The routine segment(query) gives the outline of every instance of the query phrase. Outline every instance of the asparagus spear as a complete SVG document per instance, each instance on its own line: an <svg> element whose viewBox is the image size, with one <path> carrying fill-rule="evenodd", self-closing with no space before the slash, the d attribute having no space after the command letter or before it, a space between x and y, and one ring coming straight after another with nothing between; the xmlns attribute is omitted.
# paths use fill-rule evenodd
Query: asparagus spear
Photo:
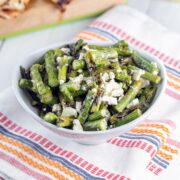
<svg viewBox="0 0 180 180"><path fill-rule="evenodd" d="M143 84L141 80L137 81L134 81L134 82L125 95L118 104L119 105L117 105L113 108L118 112L122 112L127 106L136 96L142 87Z"/></svg>
<svg viewBox="0 0 180 180"><path fill-rule="evenodd" d="M54 104L56 101L56 100L53 96L52 92L49 86L45 85L40 74L39 70L41 67L42 66L38 64L34 64L31 68L30 70L31 72L31 76L36 89L37 89L37 91L40 97L41 103L45 104L50 105Z"/></svg>
<svg viewBox="0 0 180 180"><path fill-rule="evenodd" d="M109 115L106 109L103 109L90 115L89 116L87 120L90 121L92 121L104 118L108 116Z"/></svg>
<svg viewBox="0 0 180 180"><path fill-rule="evenodd" d="M83 60L74 60L72 64L72 66L73 70L77 70L82 69L85 67L85 61Z"/></svg>
<svg viewBox="0 0 180 180"><path fill-rule="evenodd" d="M89 112L96 96L97 91L98 90L94 88L91 90L89 90L87 94L84 102L84 106L82 112L79 114L78 119L82 125L83 124L84 124L89 115Z"/></svg>
<svg viewBox="0 0 180 180"><path fill-rule="evenodd" d="M67 56L63 56L59 62L59 67L58 78L60 85L66 82L67 78L67 72L70 60L71 59Z"/></svg>
<svg viewBox="0 0 180 180"><path fill-rule="evenodd" d="M30 91L36 92L36 90L34 86L32 81L30 80L24 79L20 79L19 82L19 87L23 89L32 90Z"/></svg>
<svg viewBox="0 0 180 180"><path fill-rule="evenodd" d="M107 123L105 119L104 118L102 119L97 120L93 121L90 121L86 122L83 126L84 130L89 131L103 131L107 129Z"/></svg>
<svg viewBox="0 0 180 180"><path fill-rule="evenodd" d="M156 84L158 84L160 82L161 78L160 76L156 75L153 74L146 71L143 72L145 73L141 75L141 77L150 81ZM128 68L130 70L141 70L141 69L135 66L129 65Z"/></svg>
<svg viewBox="0 0 180 180"><path fill-rule="evenodd" d="M133 52L133 62L138 66L143 69L144 69L149 72L155 75L157 75L159 73L159 69L156 67L155 66L155 65L151 63L147 60L134 51Z"/></svg>
<svg viewBox="0 0 180 180"><path fill-rule="evenodd" d="M55 51L52 50L48 51L45 55L45 64L46 70L48 77L48 83L50 87L57 87L59 83L58 80L58 76L57 71L55 67L54 56L54 52Z"/></svg>
<svg viewBox="0 0 180 180"><path fill-rule="evenodd" d="M46 114L45 115L43 119L48 122L54 124L56 122L57 118L57 117L54 113L50 112L49 112Z"/></svg>
<svg viewBox="0 0 180 180"><path fill-rule="evenodd" d="M115 79L120 81L130 83L131 81L131 76L127 75L123 73L116 73Z"/></svg>
<svg viewBox="0 0 180 180"><path fill-rule="evenodd" d="M132 121L140 116L142 115L140 114L142 114L140 109L137 109L135 110L126 116L122 119L121 119L114 124L113 126L114 128L128 123Z"/></svg>

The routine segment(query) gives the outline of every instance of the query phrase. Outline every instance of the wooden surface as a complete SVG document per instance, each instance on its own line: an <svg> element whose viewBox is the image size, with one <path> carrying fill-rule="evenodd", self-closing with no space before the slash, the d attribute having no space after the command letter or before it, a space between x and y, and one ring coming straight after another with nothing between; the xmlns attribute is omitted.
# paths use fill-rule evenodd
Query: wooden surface
<svg viewBox="0 0 180 180"><path fill-rule="evenodd" d="M81 17L107 9L116 4L118 4L124 1L125 0L73 0L66 6L65 11L66 12L61 12L59 8L58 8L47 0L33 0L28 9L21 14L17 17L9 20L0 19L0 34L1 36L18 32L22 32L37 27L37 28L42 26L59 22L63 21L61 20L73 19L77 17Z"/></svg>

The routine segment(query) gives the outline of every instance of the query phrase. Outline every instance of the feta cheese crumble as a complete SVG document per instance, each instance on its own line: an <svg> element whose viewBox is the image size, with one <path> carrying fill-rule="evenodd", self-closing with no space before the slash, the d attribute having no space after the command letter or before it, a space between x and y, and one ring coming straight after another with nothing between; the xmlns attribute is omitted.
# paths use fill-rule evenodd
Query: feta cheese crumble
<svg viewBox="0 0 180 180"><path fill-rule="evenodd" d="M57 112L61 110L61 108L60 104L54 104L52 108L53 113L54 112Z"/></svg>
<svg viewBox="0 0 180 180"><path fill-rule="evenodd" d="M135 70L131 71L133 72L133 79L137 81L141 79L139 78L146 72L144 70L138 69L140 70Z"/></svg>
<svg viewBox="0 0 180 180"><path fill-rule="evenodd" d="M136 98L129 103L131 104L128 104L127 108L130 108L135 106L139 104L139 100L140 99Z"/></svg>
<svg viewBox="0 0 180 180"><path fill-rule="evenodd" d="M73 117L71 116L77 117L77 110L71 107L64 107L63 109L62 116L69 117Z"/></svg>
<svg viewBox="0 0 180 180"><path fill-rule="evenodd" d="M82 102L80 101L76 101L75 107L78 113L80 113L82 105Z"/></svg>
<svg viewBox="0 0 180 180"><path fill-rule="evenodd" d="M74 119L73 122L73 130L76 131L83 131L83 128L81 124L78 119Z"/></svg>

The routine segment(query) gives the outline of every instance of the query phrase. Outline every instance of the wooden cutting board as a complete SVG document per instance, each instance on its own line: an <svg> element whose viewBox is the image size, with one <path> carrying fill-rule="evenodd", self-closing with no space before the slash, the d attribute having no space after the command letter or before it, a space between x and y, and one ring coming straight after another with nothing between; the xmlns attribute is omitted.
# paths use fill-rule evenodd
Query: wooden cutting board
<svg viewBox="0 0 180 180"><path fill-rule="evenodd" d="M47 0L33 0L28 9L17 17L9 20L0 19L0 39L10 37L28 32L32 32L32 31L44 28L50 27L54 25L61 24L75 20L80 19L82 19L86 17L94 16L113 6L117 4L123 3L126 1L124 0L72 0L69 4L65 6L65 11L63 12L53 4L51 3Z"/></svg>

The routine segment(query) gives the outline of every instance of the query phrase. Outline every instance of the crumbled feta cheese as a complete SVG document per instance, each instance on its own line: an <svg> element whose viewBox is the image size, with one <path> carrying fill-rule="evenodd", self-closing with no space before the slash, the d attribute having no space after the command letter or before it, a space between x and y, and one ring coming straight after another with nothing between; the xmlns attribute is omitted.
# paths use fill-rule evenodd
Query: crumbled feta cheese
<svg viewBox="0 0 180 180"><path fill-rule="evenodd" d="M76 86L80 88L80 84L81 84L84 78L83 74L80 74L79 76L72 78L71 76L70 80L75 83Z"/></svg>
<svg viewBox="0 0 180 180"><path fill-rule="evenodd" d="M92 92L96 94L97 93L97 89L95 87L94 89L93 87Z"/></svg>
<svg viewBox="0 0 180 180"><path fill-rule="evenodd" d="M148 80L146 80L142 78L140 78L143 83L142 88L146 87L146 86L150 85L150 81Z"/></svg>
<svg viewBox="0 0 180 180"><path fill-rule="evenodd" d="M109 77L110 79L114 79L115 78L115 74L113 72L109 72Z"/></svg>
<svg viewBox="0 0 180 180"><path fill-rule="evenodd" d="M74 119L73 122L73 130L76 131L83 131L83 128L81 124L78 119Z"/></svg>
<svg viewBox="0 0 180 180"><path fill-rule="evenodd" d="M82 105L82 102L78 101L76 101L75 107L78 113L80 113Z"/></svg>
<svg viewBox="0 0 180 180"><path fill-rule="evenodd" d="M57 112L61 110L61 108L60 104L54 104L52 108L52 112Z"/></svg>
<svg viewBox="0 0 180 180"><path fill-rule="evenodd" d="M91 77L84 77L84 81L86 82L88 86L91 86L93 83L93 77L89 76Z"/></svg>
<svg viewBox="0 0 180 180"><path fill-rule="evenodd" d="M140 77L145 73L145 71L140 69L138 70L133 70L133 79L137 81L141 78Z"/></svg>
<svg viewBox="0 0 180 180"><path fill-rule="evenodd" d="M59 64L60 62L62 58L63 57L57 57L56 60Z"/></svg>
<svg viewBox="0 0 180 180"><path fill-rule="evenodd" d="M122 96L124 92L122 88L117 89L113 90L111 94L113 97L117 97Z"/></svg>
<svg viewBox="0 0 180 180"><path fill-rule="evenodd" d="M71 51L70 50L69 48L61 48L62 51L67 54Z"/></svg>
<svg viewBox="0 0 180 180"><path fill-rule="evenodd" d="M103 83L104 82L105 82L109 80L109 76L108 73L104 73L102 76Z"/></svg>
<svg viewBox="0 0 180 180"><path fill-rule="evenodd" d="M135 106L139 104L139 100L140 99L136 98L129 103L131 104L128 104L127 108L130 108Z"/></svg>
<svg viewBox="0 0 180 180"><path fill-rule="evenodd" d="M76 72L81 73L84 71L81 69L80 69Z"/></svg>
<svg viewBox="0 0 180 180"><path fill-rule="evenodd" d="M117 105L117 98L109 96L104 96L100 99L104 102L106 102L110 105Z"/></svg>
<svg viewBox="0 0 180 180"><path fill-rule="evenodd" d="M153 74L154 75L158 75L158 71L153 71L152 75Z"/></svg>
<svg viewBox="0 0 180 180"><path fill-rule="evenodd" d="M60 80L59 83L60 85L66 82L64 80Z"/></svg>
<svg viewBox="0 0 180 180"><path fill-rule="evenodd" d="M122 69L119 68L117 71L117 73L122 72Z"/></svg>
<svg viewBox="0 0 180 180"><path fill-rule="evenodd" d="M78 60L79 59L80 60L84 58L84 53L80 53L79 56Z"/></svg>
<svg viewBox="0 0 180 180"><path fill-rule="evenodd" d="M75 109L71 107L64 107L63 109L62 116L69 117L73 116L76 117L77 116L77 112L76 109Z"/></svg>

